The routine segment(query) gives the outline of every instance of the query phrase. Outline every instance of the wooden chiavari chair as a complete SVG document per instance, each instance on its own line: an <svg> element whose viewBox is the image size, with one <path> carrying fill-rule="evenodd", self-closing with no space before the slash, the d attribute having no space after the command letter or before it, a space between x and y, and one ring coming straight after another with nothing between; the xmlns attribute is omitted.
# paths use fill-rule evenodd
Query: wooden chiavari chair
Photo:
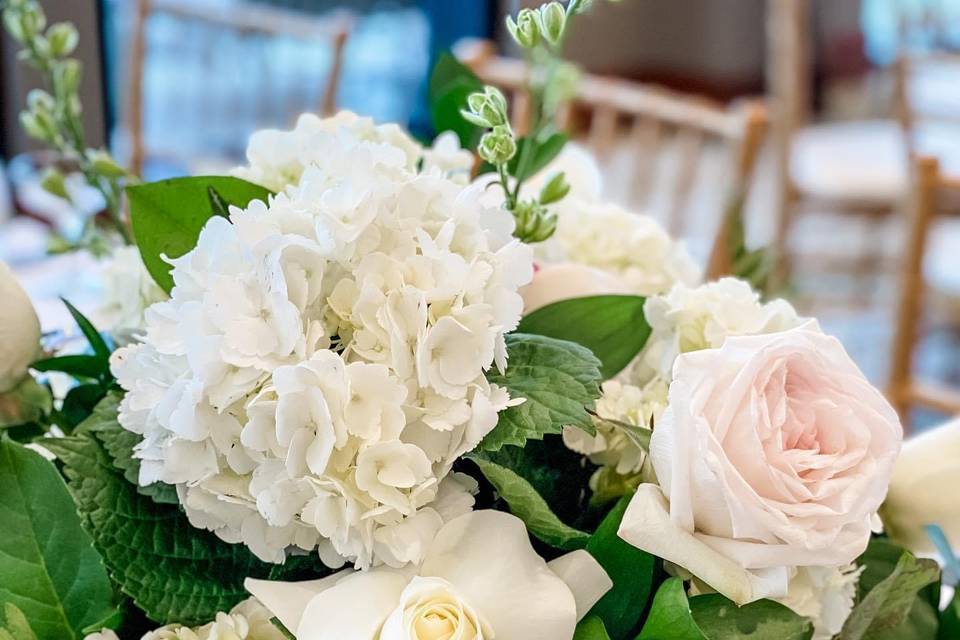
<svg viewBox="0 0 960 640"><path fill-rule="evenodd" d="M676 236L685 230L686 214L705 149L710 145L720 145L733 164L728 192L730 198L743 198L752 180L756 160L765 136L767 121L765 106L759 101L747 101L727 107L706 99L631 81L586 74L581 78L575 98L558 112L557 125L591 150L602 163L619 144L627 144L633 164L629 169L632 191L630 200L646 204L659 178L670 178L667 226ZM457 56L473 70L484 83L498 87L510 98L513 111L511 117L515 130L522 133L527 129L530 101L526 93L527 65L521 60L498 56L492 44L486 41L465 41L456 48ZM720 224L711 248L707 276L715 277L729 272L730 260L726 252L728 224ZM659 172L662 156L669 152L673 154L673 176L662 176Z"/></svg>
<svg viewBox="0 0 960 640"><path fill-rule="evenodd" d="M277 96L270 94L276 89L268 70L258 76L257 71L264 71L265 59L251 59L231 62L240 65L232 70L251 75L243 79L244 86L249 88L243 99L255 102L256 118L268 113L268 121L256 123L257 127L282 125L299 111L317 111L328 116L335 111L338 89L343 67L345 46L353 25L352 17L344 11L322 16L312 16L297 11L239 0L228 5L219 6L188 0L136 0L135 12L129 59L129 99L126 117L130 139L130 170L139 176L142 172L145 159L150 154L144 130L146 70L151 57L148 40L148 28L151 20L163 16L183 26L184 49L189 44L194 32L186 31L194 26L204 28L199 37L210 37L211 41L196 60L187 63L187 72L200 76L200 81L210 83L210 94L217 92L214 74L210 72L209 65L222 57L223 52L216 49L222 38L230 38L233 43L259 40L259 44L283 39L301 43L329 43L331 52L329 67L324 77L320 76L316 87L307 87L307 93L313 92L315 97L290 94L280 98L290 104L277 105ZM206 106L201 100L191 108L210 109L215 96L205 95L208 101ZM230 108L224 108L221 117L231 119ZM265 58L266 54L260 53L256 58ZM211 118L208 111L203 117Z"/></svg>
<svg viewBox="0 0 960 640"><path fill-rule="evenodd" d="M891 357L891 369L888 397L908 428L908 411L913 406L923 406L948 414L960 413L960 389L954 389L928 381L917 379L913 372L913 355L919 338L926 284L924 277L924 262L932 226L938 216L958 210L956 206L960 196L960 178L946 175L941 169L939 159L929 156L919 156L914 162L908 243L901 267L896 325Z"/></svg>

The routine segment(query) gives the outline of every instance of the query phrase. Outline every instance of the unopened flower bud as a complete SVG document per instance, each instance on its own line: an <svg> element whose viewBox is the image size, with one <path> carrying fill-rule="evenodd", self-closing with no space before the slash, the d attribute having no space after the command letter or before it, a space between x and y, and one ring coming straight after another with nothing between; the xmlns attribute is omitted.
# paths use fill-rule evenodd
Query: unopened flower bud
<svg viewBox="0 0 960 640"><path fill-rule="evenodd" d="M513 212L517 224L513 235L522 241L529 243L541 242L552 236L556 229L557 223L557 216L551 213L541 204L534 200L526 200L518 203Z"/></svg>
<svg viewBox="0 0 960 640"><path fill-rule="evenodd" d="M542 189L539 198L539 202L544 205L554 203L564 198L570 192L570 186L564 173L560 172L553 176Z"/></svg>
<svg viewBox="0 0 960 640"><path fill-rule="evenodd" d="M510 34L513 38L521 47L528 48L534 48L539 42L540 36L539 13L535 10L524 8L518 14L515 22L512 17L507 16L506 21L506 26Z"/></svg>
<svg viewBox="0 0 960 640"><path fill-rule="evenodd" d="M53 97L47 91L40 89L32 89L27 96L26 103L29 110L33 113L45 113L52 114L55 108L55 102Z"/></svg>
<svg viewBox="0 0 960 640"><path fill-rule="evenodd" d="M558 2L553 1L539 9L540 15L540 24L543 38L553 45L558 45L561 41L564 33L567 17L565 8Z"/></svg>
<svg viewBox="0 0 960 640"><path fill-rule="evenodd" d="M490 128L507 123L507 105L505 97L498 89L487 85L482 92L477 92L470 95L467 100L469 110L462 110L461 112L464 118L476 125L486 128Z"/></svg>
<svg viewBox="0 0 960 640"><path fill-rule="evenodd" d="M57 129L56 124L51 113L46 111L29 111L25 110L20 112L20 122L22 127L27 134L32 137L39 140L52 143L57 139Z"/></svg>
<svg viewBox="0 0 960 640"><path fill-rule="evenodd" d="M54 89L57 96L64 100L78 93L81 76L81 66L78 60L74 59L65 59L54 64L53 71L53 79Z"/></svg>
<svg viewBox="0 0 960 640"><path fill-rule="evenodd" d="M51 26L46 33L47 41L48 39L51 54L56 57L62 57L70 55L76 49L79 39L78 32L74 25L68 22L60 22Z"/></svg>
<svg viewBox="0 0 960 640"><path fill-rule="evenodd" d="M87 159L92 163L94 169L100 174L108 178L120 178L126 176L127 172L115 161L109 153L103 150L87 150Z"/></svg>
<svg viewBox="0 0 960 640"><path fill-rule="evenodd" d="M515 155L517 148L513 134L508 125L498 125L482 136L478 149L478 153L482 159L494 165L501 165L506 163Z"/></svg>
<svg viewBox="0 0 960 640"><path fill-rule="evenodd" d="M63 174L54 167L49 167L44 173L41 179L41 187L50 194L66 200L71 200L67 191Z"/></svg>
<svg viewBox="0 0 960 640"><path fill-rule="evenodd" d="M23 4L19 11L19 27L23 39L30 39L35 37L45 29L47 23L45 15L41 6L35 2L28 2Z"/></svg>

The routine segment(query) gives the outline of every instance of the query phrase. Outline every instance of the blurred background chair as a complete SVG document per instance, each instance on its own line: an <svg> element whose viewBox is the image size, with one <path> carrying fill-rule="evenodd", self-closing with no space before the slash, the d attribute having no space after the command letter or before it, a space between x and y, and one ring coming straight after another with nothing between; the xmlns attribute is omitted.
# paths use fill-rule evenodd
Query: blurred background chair
<svg viewBox="0 0 960 640"><path fill-rule="evenodd" d="M909 212L909 229L906 250L900 271L895 334L891 354L891 372L887 395L908 428L911 423L910 409L915 406L926 407L948 415L960 413L960 386L954 387L926 379L915 372L915 357L924 328L928 328L935 316L931 311L931 302L936 302L926 277L929 271L928 264L931 260L952 263L954 270L960 263L955 255L943 256L931 251L932 246L931 237L940 216L960 211L960 176L945 173L938 159L932 156L919 156L914 160L911 201Z"/></svg>
<svg viewBox="0 0 960 640"><path fill-rule="evenodd" d="M351 15L341 11L313 16L285 8L250 2L202 3L189 0L136 0L129 59L129 102L124 116L129 142L129 167L136 174L157 177L161 174L196 173L198 169L213 170L234 164L242 152L248 133L259 128L291 123L298 113L307 111L330 115L335 111L347 40L354 23ZM184 119L199 118L205 125L191 128L183 126ZM293 83L289 79L304 69L310 70ZM167 100L150 99L159 95Z"/></svg>
<svg viewBox="0 0 960 640"><path fill-rule="evenodd" d="M719 249L723 245L720 220L727 199L745 196L753 181L754 170L767 127L766 109L761 100L742 100L726 106L711 99L623 79L587 73L580 78L574 97L559 110L556 125L593 154L603 170L608 195L635 209L659 216L673 235L691 238L690 211L697 187L706 179L712 179L713 212L707 223L712 231L694 252L713 265L708 271L723 271ZM470 40L458 43L456 53L484 82L499 87L511 99L513 127L523 133L528 127L530 102L525 90L528 65L522 60L497 55L495 46L487 41Z"/></svg>

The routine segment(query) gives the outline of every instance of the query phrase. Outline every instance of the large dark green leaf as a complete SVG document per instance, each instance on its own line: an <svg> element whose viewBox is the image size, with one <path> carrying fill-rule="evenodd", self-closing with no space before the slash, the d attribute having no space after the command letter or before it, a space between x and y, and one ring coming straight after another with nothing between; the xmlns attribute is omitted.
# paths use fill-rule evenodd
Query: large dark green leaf
<svg viewBox="0 0 960 640"><path fill-rule="evenodd" d="M472 71L448 53L443 53L438 59L431 73L428 91L429 106L433 125L437 132L452 131L457 134L463 147L469 149L475 149L483 130L462 117L461 110L466 108L468 96L472 93L483 90L483 84Z"/></svg>
<svg viewBox="0 0 960 640"><path fill-rule="evenodd" d="M670 638L674 640L707 640L693 618L683 583L680 578L673 577L661 584L654 597L649 614L637 640L660 640L666 638Z"/></svg>
<svg viewBox="0 0 960 640"><path fill-rule="evenodd" d="M605 380L611 378L628 365L644 346L651 332L643 311L645 298L637 296L613 295L601 295L563 300L538 309L523 318L518 328L520 332L546 336L578 343L590 349L602 364L601 371Z"/></svg>
<svg viewBox="0 0 960 640"><path fill-rule="evenodd" d="M480 450L495 451L506 445L522 446L528 439L542 439L545 434L560 434L565 425L574 425L593 433L594 428L587 410L600 395L600 363L587 349L574 343L543 336L515 333L507 335L508 365L504 375L493 369L487 375L488 380L509 390L511 398L526 398L522 404L510 407L500 413L497 425L479 444Z"/></svg>
<svg viewBox="0 0 960 640"><path fill-rule="evenodd" d="M74 504L63 481L53 464L35 452L10 441L0 442L0 603L11 604L21 611L39 640L68 640L83 637L82 630L90 624L103 619L110 613L113 594L107 572L89 536L84 532Z"/></svg>
<svg viewBox="0 0 960 640"><path fill-rule="evenodd" d="M56 356L39 360L33 363L30 367L41 372L48 372L53 371L65 373L74 377L98 379L105 375L109 374L109 368L108 361L93 355L81 354Z"/></svg>
<svg viewBox="0 0 960 640"><path fill-rule="evenodd" d="M940 616L937 640L954 640L960 637L960 591L956 591L952 599Z"/></svg>
<svg viewBox="0 0 960 640"><path fill-rule="evenodd" d="M815 628L810 620L798 615L782 604L769 600L760 600L740 607L718 593L693 597L689 601L692 617L697 626L708 640L810 640Z"/></svg>
<svg viewBox="0 0 960 640"><path fill-rule="evenodd" d="M221 210L223 204L245 207L253 200L267 200L272 193L263 187L234 177L186 177L128 186L126 190L130 204L131 218L134 234L145 266L160 288L169 293L173 286L170 266L160 256L175 258L183 255L195 247L199 234L208 219ZM211 198L211 189L220 199Z"/></svg>
<svg viewBox="0 0 960 640"><path fill-rule="evenodd" d="M565 550L583 548L589 539L589 534L566 525L553 512L546 502L527 480L511 470L478 456L470 456L473 461L496 490L499 495L509 506L511 513L524 521L530 533L550 546Z"/></svg>
<svg viewBox="0 0 960 640"><path fill-rule="evenodd" d="M630 499L629 495L620 500L601 523L587 544L586 549L603 567L613 582L613 586L591 609L590 614L601 618L612 638L625 638L635 628L650 596L656 561L655 557L626 543L618 535L620 524Z"/></svg>

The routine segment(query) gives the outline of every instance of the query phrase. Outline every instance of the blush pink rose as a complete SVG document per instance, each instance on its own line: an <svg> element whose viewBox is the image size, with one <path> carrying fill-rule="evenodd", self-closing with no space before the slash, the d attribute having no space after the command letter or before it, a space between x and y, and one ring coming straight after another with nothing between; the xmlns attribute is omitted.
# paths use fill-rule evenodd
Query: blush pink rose
<svg viewBox="0 0 960 640"><path fill-rule="evenodd" d="M668 407L652 434L650 454L663 495L653 487L642 487L633 500L620 529L623 539L680 565L738 602L773 596L786 588L786 567L844 565L862 553L870 538L871 518L884 499L902 439L902 429L895 412L879 392L870 385L836 339L823 334L815 322L773 334L727 338L721 347L681 354L674 363ZM733 575L738 568L747 575Z"/></svg>
<svg viewBox="0 0 960 640"><path fill-rule="evenodd" d="M550 265L540 265L536 270L532 281L520 290L524 303L524 313L529 313L554 302L573 298L602 295L631 293L627 283L615 274L593 267L576 263L561 263Z"/></svg>

